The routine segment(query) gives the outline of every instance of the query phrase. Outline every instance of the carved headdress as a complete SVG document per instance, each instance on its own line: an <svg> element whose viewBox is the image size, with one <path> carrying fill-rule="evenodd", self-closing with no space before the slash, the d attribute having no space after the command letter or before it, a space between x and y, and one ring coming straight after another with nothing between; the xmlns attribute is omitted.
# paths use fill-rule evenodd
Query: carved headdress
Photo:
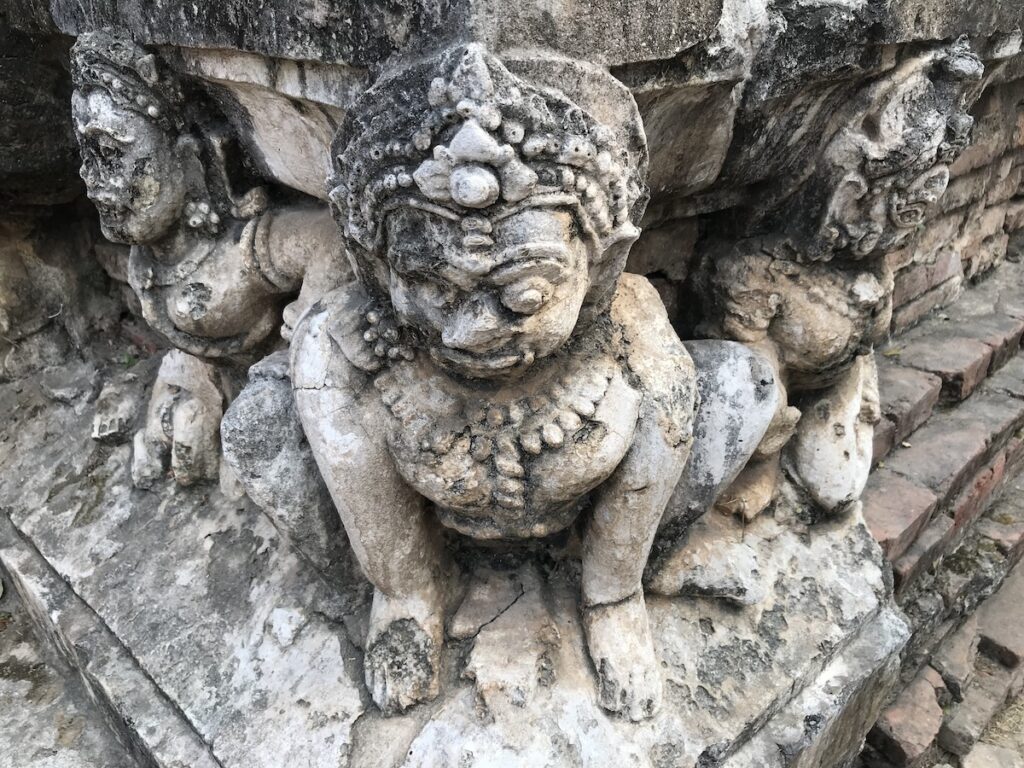
<svg viewBox="0 0 1024 768"><path fill-rule="evenodd" d="M407 67L378 81L354 106L333 145L334 165L330 195L358 277L373 291L382 292L386 281L382 224L388 212L402 205L423 208L460 223L467 248L489 245L492 222L530 206L564 206L573 209L591 251L592 306L607 294L622 268L646 201L646 146L638 112L627 90L607 73L559 58L520 64L530 77L517 75L477 44L450 49L434 59ZM538 81L543 75L564 83L587 81L588 100L614 117L614 124L605 124L561 91Z"/></svg>
<svg viewBox="0 0 1024 768"><path fill-rule="evenodd" d="M75 88L83 90L100 89L108 93L115 103L140 114L156 122L167 130L179 131L182 127L181 107L183 99L181 88L177 80L167 73L160 74L155 56L128 39L119 37L109 30L99 30L82 34L71 49L71 73Z"/></svg>

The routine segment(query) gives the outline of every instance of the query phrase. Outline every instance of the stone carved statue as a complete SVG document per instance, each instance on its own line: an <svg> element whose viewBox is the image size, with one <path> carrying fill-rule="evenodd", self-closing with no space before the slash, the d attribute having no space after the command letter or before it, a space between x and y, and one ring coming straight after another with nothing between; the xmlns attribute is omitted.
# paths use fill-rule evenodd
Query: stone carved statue
<svg viewBox="0 0 1024 768"><path fill-rule="evenodd" d="M890 323L893 276L885 257L914 235L948 185L948 165L967 144L973 119L966 113L971 101L971 85L980 79L983 66L964 39L927 50L907 60L869 86L861 96L855 120L839 129L827 146L813 174L774 218L783 223L781 235L744 240L725 249L711 249L703 260L697 282L706 301L702 334L742 341L770 358L788 395L753 460L721 502L751 518L768 505L778 488L780 460L793 489L822 514L834 514L859 499L871 466L873 426L880 418L872 347L886 337Z"/></svg>
<svg viewBox="0 0 1024 768"><path fill-rule="evenodd" d="M664 512L692 450L697 374L690 356L672 329L656 292L644 278L621 274L645 200L646 147L635 106L625 88L598 69L561 61L578 80L588 79L588 98L627 118L616 125L603 124L562 92L515 73L477 45L467 45L381 78L354 107L335 142L332 198L358 280L326 296L308 311L293 337L291 375L302 425L360 564L375 588L366 648L364 676L379 708L391 714L436 696L452 565L442 533L446 529L479 541L517 541L547 537L582 521L582 612L602 706L636 720L653 715L661 696L661 678L648 624L641 579L658 530L672 527ZM731 458L725 474L737 472L749 453Z"/></svg>
<svg viewBox="0 0 1024 768"><path fill-rule="evenodd" d="M317 295L347 276L335 227L326 208L311 206L271 207L266 190L258 185L239 195L233 188L234 165L227 137L173 74L164 70L155 55L120 37L101 31L80 35L72 51L74 123L82 154L82 174L89 197L98 209L103 233L109 240L132 245L126 274L147 322L179 349L191 355L220 358L247 354L280 326L283 299L304 290L285 311L285 336L299 313ZM194 455L193 469L174 469L182 483L216 476L216 464L208 453L216 440L222 404L213 403L210 365L198 360L187 362L179 356L162 369L171 377L156 391L162 403L150 405L150 422L164 414L160 423L150 423L136 436L135 482L144 486L162 474L172 456Z"/></svg>

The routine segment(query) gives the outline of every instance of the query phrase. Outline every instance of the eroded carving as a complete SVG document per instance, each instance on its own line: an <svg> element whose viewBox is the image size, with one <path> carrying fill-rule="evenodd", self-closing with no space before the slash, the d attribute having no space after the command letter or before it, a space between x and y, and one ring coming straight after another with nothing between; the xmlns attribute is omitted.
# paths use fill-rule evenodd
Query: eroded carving
<svg viewBox="0 0 1024 768"><path fill-rule="evenodd" d="M283 333L287 338L296 319L315 298L349 277L337 232L327 208L310 204L273 205L267 189L256 184L238 193L239 166L230 137L200 93L191 91L151 53L129 41L103 31L81 35L72 50L74 124L82 154L81 173L107 239L131 245L126 274L147 322L177 348L194 356L221 358L249 353L281 325L284 299L299 295L284 311ZM146 486L162 473L170 456L195 455L191 470L175 465L174 475L184 482L216 476L215 445L222 404L194 409L195 404L211 402L209 363L176 355L162 367L145 426L136 439L135 480Z"/></svg>
<svg viewBox="0 0 1024 768"><path fill-rule="evenodd" d="M948 165L967 144L973 119L966 113L982 64L964 39L914 55L869 86L859 98L864 107L832 137L808 182L772 217L786 223L782 232L707 251L697 280L706 303L702 333L746 342L771 359L788 394L754 459L721 502L751 518L771 503L779 484L779 457L793 488L823 515L839 512L858 500L870 469L873 426L880 418L872 348L888 334L892 308L893 275L884 256L909 241L941 196L949 179Z"/></svg>
<svg viewBox="0 0 1024 768"><path fill-rule="evenodd" d="M375 702L388 713L436 696L451 563L437 523L473 539L512 541L549 536L585 520L581 549L584 623L603 706L637 720L654 714L662 685L648 623L640 578L690 450L696 400L694 363L670 326L656 291L642 278L620 275L644 204L645 147L635 106L627 92L606 74L577 63L565 64L629 119L618 125L603 124L564 93L517 74L477 45L467 45L384 77L357 103L336 142L332 198L359 281L327 296L307 313L292 342L292 378L303 427L363 569L376 588L367 643L365 677Z"/></svg>

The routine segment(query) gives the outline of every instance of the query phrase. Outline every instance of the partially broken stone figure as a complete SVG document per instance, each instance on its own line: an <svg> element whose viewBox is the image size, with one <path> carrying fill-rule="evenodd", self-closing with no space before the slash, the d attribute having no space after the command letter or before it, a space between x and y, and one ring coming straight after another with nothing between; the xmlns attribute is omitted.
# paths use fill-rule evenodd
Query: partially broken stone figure
<svg viewBox="0 0 1024 768"><path fill-rule="evenodd" d="M285 311L285 334L314 296L347 277L336 231L325 206L306 205L272 208L265 188L254 185L240 195L234 190L239 165L231 159L232 138L215 119L213 108L200 92L191 92L149 52L112 33L99 31L80 35L72 51L73 116L82 156L81 174L89 197L99 210L102 234L113 241L132 245L126 273L146 321L180 351L162 369L145 428L137 434L133 476L137 485L146 486L165 473L169 461L180 483L216 477L219 421L227 393L210 391L217 374L208 363L184 355L219 358L247 353L279 327L284 296L304 290Z"/></svg>
<svg viewBox="0 0 1024 768"><path fill-rule="evenodd" d="M363 569L375 587L364 670L373 699L385 712L395 712L436 696L451 564L437 522L472 539L511 540L546 537L584 519L581 580L584 623L604 707L637 720L652 715L661 697L661 680L640 584L649 553L692 446L696 376L692 360L670 325L658 295L644 278L621 274L645 200L646 146L635 105L626 90L603 71L574 62L501 62L471 44L381 78L355 106L335 143L333 203L359 280L319 300L299 323L292 344L292 380L304 430ZM588 85L574 100L539 81L546 74L556 82Z"/></svg>
<svg viewBox="0 0 1024 768"><path fill-rule="evenodd" d="M784 488L799 495L805 513L813 517L831 517L859 501L871 468L873 429L880 417L873 346L886 338L892 314L893 273L886 257L914 236L947 187L950 164L967 145L973 121L968 113L984 68L966 38L917 52L864 89L853 102L849 122L839 125L811 174L781 207L759 215L773 234L709 247L697 271L698 295L704 302L701 332L709 337L734 339L750 345L771 361L786 394L774 425L735 485L723 495L723 502L751 519L771 502L783 473L789 481Z"/></svg>

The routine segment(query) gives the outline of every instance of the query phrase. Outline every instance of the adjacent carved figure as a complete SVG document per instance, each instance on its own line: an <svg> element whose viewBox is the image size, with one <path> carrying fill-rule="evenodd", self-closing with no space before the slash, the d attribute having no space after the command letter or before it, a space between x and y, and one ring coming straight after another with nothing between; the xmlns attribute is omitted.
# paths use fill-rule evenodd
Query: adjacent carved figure
<svg viewBox="0 0 1024 768"><path fill-rule="evenodd" d="M155 56L127 40L103 31L80 35L72 51L74 123L82 154L82 174L88 195L99 211L102 230L107 239L132 245L126 274L147 322L176 347L193 355L216 358L247 353L280 326L283 298L303 291L285 311L286 336L294 319L315 297L348 276L336 230L325 206L270 207L267 191L258 185L238 195L231 184L235 169L225 132L211 121L209 109L188 108L200 99L163 68ZM152 417L164 412L162 423L149 423L137 442L136 479L144 485L163 473L172 452L163 448L164 441L181 442L181 455L192 449L192 436L201 434L203 445L216 436L221 408L192 409L187 405L210 400L205 375L193 381L185 373L206 370L200 360L187 364L178 359L164 369L178 373L166 381L170 400L149 410ZM216 463L205 459L191 471L176 472L180 480L216 476ZM205 424L185 428L184 423L202 417ZM177 398L175 392L193 390L191 397ZM181 404L191 415L173 415Z"/></svg>
<svg viewBox="0 0 1024 768"><path fill-rule="evenodd" d="M880 418L872 347L886 337L890 323L893 276L884 256L908 241L947 187L949 162L967 145L973 120L967 113L972 84L981 78L982 64L964 39L917 54L874 83L860 97L855 121L841 128L830 141L812 176L773 218L783 230L781 234L745 240L722 249L711 248L703 260L698 277L699 295L706 298L703 334L746 342L772 360L788 396L754 459L721 502L748 516L756 515L773 499L779 478L779 459L793 486L822 514L840 511L859 498L870 470L873 426Z"/></svg>
<svg viewBox="0 0 1024 768"><path fill-rule="evenodd" d="M588 97L627 117L616 125L603 124L560 91L515 73L474 44L384 77L356 104L336 142L332 197L358 279L315 304L298 326L292 345L292 379L303 427L354 549L375 590L365 657L366 680L375 702L388 713L436 696L450 566L438 524L476 540L517 540L547 536L570 527L583 511L582 602L589 649L597 672L601 705L637 720L654 713L662 685L640 584L649 552L691 448L695 400L694 364L668 322L658 295L645 279L621 274L644 202L645 142L634 103L626 90L601 70L561 61L556 66L574 68L563 82L588 80Z"/></svg>

